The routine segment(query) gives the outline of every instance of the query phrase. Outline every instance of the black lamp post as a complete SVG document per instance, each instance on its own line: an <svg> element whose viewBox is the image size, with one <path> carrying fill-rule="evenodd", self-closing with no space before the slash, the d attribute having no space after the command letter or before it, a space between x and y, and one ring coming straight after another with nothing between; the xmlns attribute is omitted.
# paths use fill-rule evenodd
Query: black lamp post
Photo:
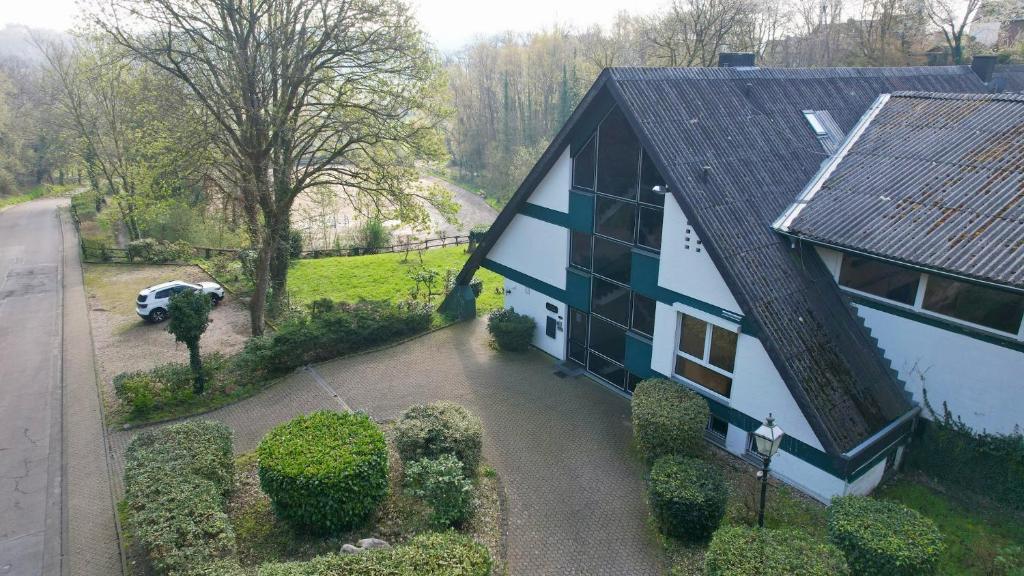
<svg viewBox="0 0 1024 576"><path fill-rule="evenodd" d="M769 468L772 457L777 453L784 433L775 423L770 413L766 421L754 433L756 448L763 461L760 507L758 519L758 525L763 528Z"/></svg>

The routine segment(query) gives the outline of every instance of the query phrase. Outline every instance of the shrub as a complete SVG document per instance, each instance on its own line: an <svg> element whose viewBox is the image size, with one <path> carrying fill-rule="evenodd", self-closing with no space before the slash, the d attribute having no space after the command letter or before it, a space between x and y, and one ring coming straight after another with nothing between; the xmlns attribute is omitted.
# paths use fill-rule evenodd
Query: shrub
<svg viewBox="0 0 1024 576"><path fill-rule="evenodd" d="M308 415L298 417L271 430L260 443L257 450L260 484L270 499L276 514L295 527L317 533L335 533L358 525L374 511L388 494L388 454L384 436L378 425L363 414L318 411Z"/></svg>
<svg viewBox="0 0 1024 576"><path fill-rule="evenodd" d="M634 435L639 448L649 462L669 454L698 455L704 448L703 434L709 418L708 402L698 394L672 381L657 378L640 381L634 392L631 403Z"/></svg>
<svg viewBox="0 0 1024 576"><path fill-rule="evenodd" d="M445 454L452 454L461 461L468 476L473 476L479 464L482 447L482 426L478 418L473 415L464 407L449 402L440 402L427 405L416 405L409 408L404 412L395 426L395 440L397 451L404 462L410 462L424 458L436 458Z"/></svg>
<svg viewBox="0 0 1024 576"><path fill-rule="evenodd" d="M508 351L525 351L531 344L536 325L532 317L516 313L513 308L500 309L491 313L488 320L488 329L500 349Z"/></svg>
<svg viewBox="0 0 1024 576"><path fill-rule="evenodd" d="M475 297L479 298L483 290L484 284L483 280L474 278L470 282L470 287Z"/></svg>
<svg viewBox="0 0 1024 576"><path fill-rule="evenodd" d="M651 469L649 481L649 498L652 512L658 521L661 531L667 535L695 541L706 539L717 529L726 510L728 488L719 470L709 463L693 458L666 456L656 461Z"/></svg>
<svg viewBox="0 0 1024 576"><path fill-rule="evenodd" d="M433 511L432 520L435 526L443 528L460 525L472 515L474 504L473 483L465 475L462 462L452 454L445 454L433 459L425 458L407 464L405 468L405 485L408 493L428 504Z"/></svg>
<svg viewBox="0 0 1024 576"><path fill-rule="evenodd" d="M229 565L235 553L235 536L225 510L225 495L230 491L233 481L233 460L230 430L221 423L199 421L179 424L139 434L126 449L124 477L128 528L144 550L154 569L161 574L186 574L201 573L200 567L219 561Z"/></svg>
<svg viewBox="0 0 1024 576"><path fill-rule="evenodd" d="M306 562L297 562L265 564L259 569L259 576L341 576L345 575L374 576L491 576L492 561L486 548L468 537L453 532L418 534L404 545L349 555L330 554L316 557Z"/></svg>
<svg viewBox="0 0 1024 576"><path fill-rule="evenodd" d="M851 569L855 574L867 576L879 575L892 576L928 575L935 572L942 547L941 534L933 522L913 510L894 502L853 495L835 498L828 510L827 528L830 540L844 553Z"/></svg>
<svg viewBox="0 0 1024 576"><path fill-rule="evenodd" d="M116 376L113 381L115 395L132 417L136 419L144 418L161 410L184 404L194 399L192 384L194 376L189 365L180 363L168 363L146 371L123 373ZM202 362L204 381L211 382L220 379L229 366L236 366L237 362L231 363L221 354L216 352L204 356Z"/></svg>
<svg viewBox="0 0 1024 576"><path fill-rule="evenodd" d="M432 321L432 313L430 307L416 306L400 306L389 302L362 301L355 303L337 303L333 309L312 316L293 319L282 324L273 336L252 344L249 352L253 361L260 362L254 367L271 374L280 374L305 364L329 359L389 343L428 330Z"/></svg>
<svg viewBox="0 0 1024 576"><path fill-rule="evenodd" d="M1024 438L1019 431L1011 434L996 434L974 431L950 412L947 406L943 405L943 413L923 426L921 441L908 450L907 463L909 467L915 468L934 478L968 492L983 494L988 498L1018 511L1024 511L1024 452Z"/></svg>
<svg viewBox="0 0 1024 576"><path fill-rule="evenodd" d="M194 249L190 244L182 240L172 242L161 241L151 238L144 238L128 243L128 256L134 261L153 263L180 262L190 260L194 255Z"/></svg>
<svg viewBox="0 0 1024 576"><path fill-rule="evenodd" d="M803 576L848 576L850 572L841 552L831 545L817 541L800 530L788 530L760 529L741 526L722 527L715 532L705 556L705 572L707 576L789 576L795 574Z"/></svg>

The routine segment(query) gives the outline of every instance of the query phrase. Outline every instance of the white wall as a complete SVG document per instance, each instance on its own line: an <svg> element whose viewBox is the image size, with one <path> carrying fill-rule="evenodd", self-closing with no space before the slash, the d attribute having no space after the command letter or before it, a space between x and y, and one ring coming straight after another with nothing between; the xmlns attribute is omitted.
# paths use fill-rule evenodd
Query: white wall
<svg viewBox="0 0 1024 576"><path fill-rule="evenodd" d="M770 411L778 424L786 434L820 450L824 449L791 394L783 379L778 372L759 339L741 333L737 343L737 351L730 405L739 411L763 421Z"/></svg>
<svg viewBox="0 0 1024 576"><path fill-rule="evenodd" d="M846 490L846 484L843 480L824 471L785 452L780 451L772 460L770 474L822 502L828 503L832 497L844 494ZM730 424L726 440L726 450L741 457L746 452L747 432ZM753 468L750 473L754 473Z"/></svg>
<svg viewBox="0 0 1024 576"><path fill-rule="evenodd" d="M562 154L531 194L527 202L565 213L569 212L569 191L571 184L572 161L569 152L570 148L566 147Z"/></svg>
<svg viewBox="0 0 1024 576"><path fill-rule="evenodd" d="M885 471L886 460L882 459L860 477L847 485L845 494L867 495L882 481Z"/></svg>
<svg viewBox="0 0 1024 576"><path fill-rule="evenodd" d="M1024 427L1024 378L1024 353L861 305L855 306L883 350L917 402L923 403L922 389L927 388L929 402L936 411L941 411L942 401L947 402L951 411L974 429L998 433L1012 433L1017 425Z"/></svg>
<svg viewBox="0 0 1024 576"><path fill-rule="evenodd" d="M815 246L815 250L827 268L834 278L838 278L842 260L840 252L819 246Z"/></svg>
<svg viewBox="0 0 1024 576"><path fill-rule="evenodd" d="M565 338L567 322L567 312L566 305L541 293L505 278L505 308L513 308L518 313L532 316L536 324L533 340L533 344L550 355L560 360L565 360ZM555 317L559 325L555 338L547 337L545 329L548 316ZM555 305L558 310L557 314L548 311L545 305L549 303Z"/></svg>
<svg viewBox="0 0 1024 576"><path fill-rule="evenodd" d="M553 286L563 289L566 287L566 269L568 265L569 237L568 229L521 214L517 214L489 252L487 258Z"/></svg>
<svg viewBox="0 0 1024 576"><path fill-rule="evenodd" d="M743 313L720 274L695 233L688 225L686 219L674 198L666 195L663 223L663 232L658 284L663 287L736 313Z"/></svg>

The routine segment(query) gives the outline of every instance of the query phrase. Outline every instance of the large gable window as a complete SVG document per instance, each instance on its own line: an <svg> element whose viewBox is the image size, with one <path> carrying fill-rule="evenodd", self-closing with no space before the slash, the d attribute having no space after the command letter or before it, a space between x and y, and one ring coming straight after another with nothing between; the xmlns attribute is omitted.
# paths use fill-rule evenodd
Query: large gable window
<svg viewBox="0 0 1024 576"><path fill-rule="evenodd" d="M730 397L738 336L736 332L688 314L680 313L678 341L674 374L688 381L708 389L724 397Z"/></svg>
<svg viewBox="0 0 1024 576"><path fill-rule="evenodd" d="M640 145L625 117L619 108L614 108L601 123L599 131L598 163L596 192L626 198L636 198L639 178Z"/></svg>
<svg viewBox="0 0 1024 576"><path fill-rule="evenodd" d="M578 188L590 190L594 189L596 163L596 138L592 137L577 153L573 159L573 180L572 185Z"/></svg>

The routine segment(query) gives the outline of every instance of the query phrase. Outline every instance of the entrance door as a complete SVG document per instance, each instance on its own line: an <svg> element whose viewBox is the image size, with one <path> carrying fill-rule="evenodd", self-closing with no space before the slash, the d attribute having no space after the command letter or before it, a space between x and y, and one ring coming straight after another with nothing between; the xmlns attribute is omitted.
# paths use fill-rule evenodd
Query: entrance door
<svg viewBox="0 0 1024 576"><path fill-rule="evenodd" d="M568 345L568 358L573 361L585 367L587 364L587 351L589 315L580 310L569 307L569 314L570 320L569 324Z"/></svg>

